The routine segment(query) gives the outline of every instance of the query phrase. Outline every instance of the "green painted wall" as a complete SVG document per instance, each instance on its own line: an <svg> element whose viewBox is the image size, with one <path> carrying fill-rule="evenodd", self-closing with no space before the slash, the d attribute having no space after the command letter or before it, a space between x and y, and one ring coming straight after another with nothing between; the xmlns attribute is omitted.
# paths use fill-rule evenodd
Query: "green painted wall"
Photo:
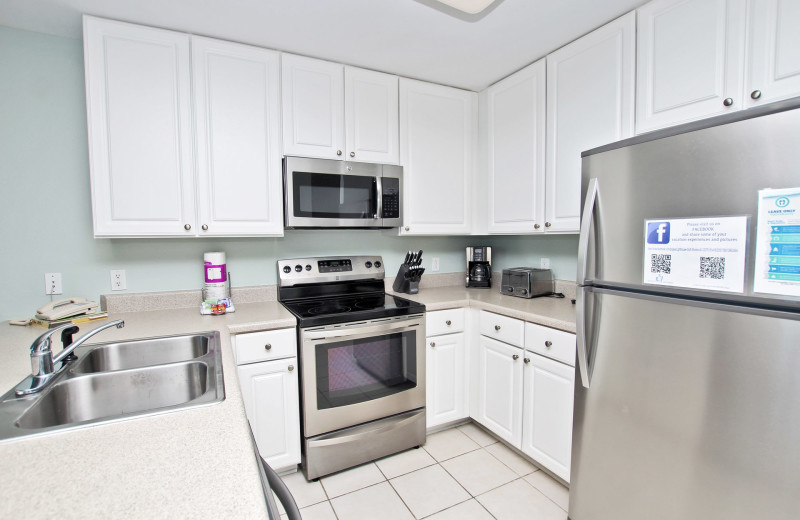
<svg viewBox="0 0 800 520"><path fill-rule="evenodd" d="M287 231L284 238L240 239L93 239L92 233L82 48L81 41L0 27L0 263L2 267L0 320L29 317L35 308L50 300L44 293L44 272L62 272L63 294L96 298L110 291L110 269L126 269L128 292L196 289L202 286L202 252L225 250L234 286L272 284L276 282L276 259L299 256L347 254L382 254L388 271L396 269L408 249L423 249L426 267L434 255L441 259L441 272L462 272L465 268L464 248L468 245L492 245L496 270L522 265L539 266L540 257L549 257L557 279L575 280L577 240L576 236L516 237L394 237L378 231Z"/></svg>

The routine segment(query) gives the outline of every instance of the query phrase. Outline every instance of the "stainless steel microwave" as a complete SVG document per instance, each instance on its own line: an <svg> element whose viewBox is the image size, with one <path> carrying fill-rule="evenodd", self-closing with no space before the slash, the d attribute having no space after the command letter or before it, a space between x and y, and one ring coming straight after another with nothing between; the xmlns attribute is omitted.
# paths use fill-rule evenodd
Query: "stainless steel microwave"
<svg viewBox="0 0 800 520"><path fill-rule="evenodd" d="M284 223L286 228L385 228L400 227L402 220L402 166L286 156L283 161L284 175Z"/></svg>

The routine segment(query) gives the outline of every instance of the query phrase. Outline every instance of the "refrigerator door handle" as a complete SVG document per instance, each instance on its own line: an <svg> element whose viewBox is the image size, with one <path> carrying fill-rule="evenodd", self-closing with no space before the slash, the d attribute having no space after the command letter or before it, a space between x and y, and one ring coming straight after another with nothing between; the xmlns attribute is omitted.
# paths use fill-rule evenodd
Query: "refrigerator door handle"
<svg viewBox="0 0 800 520"><path fill-rule="evenodd" d="M599 184L597 178L590 178L588 184L586 197L584 205L580 229L580 234L578 252L578 276L577 280L579 285L585 283L587 272L587 268L589 249L590 230L593 219L594 210L598 196Z"/></svg>
<svg viewBox="0 0 800 520"><path fill-rule="evenodd" d="M590 386L590 373L588 363L589 356L588 347L588 340L586 322L586 301L587 293L592 289L585 287L578 287L576 295L576 345L578 365L582 384L587 390Z"/></svg>

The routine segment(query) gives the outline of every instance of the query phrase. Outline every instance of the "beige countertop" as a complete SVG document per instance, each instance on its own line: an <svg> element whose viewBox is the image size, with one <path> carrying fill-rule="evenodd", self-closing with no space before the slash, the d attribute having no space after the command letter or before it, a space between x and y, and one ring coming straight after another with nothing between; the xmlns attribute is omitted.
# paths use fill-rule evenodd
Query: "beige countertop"
<svg viewBox="0 0 800 520"><path fill-rule="evenodd" d="M413 295L400 293L392 293L424 304L427 311L433 311L461 307L467 307L476 308L535 323L545 326L574 333L576 329L575 305L571 303L570 295L564 298L543 297L528 299L502 295L496 288L487 289L469 288L458 286L446 286L431 288L421 288L418 294Z"/></svg>
<svg viewBox="0 0 800 520"><path fill-rule="evenodd" d="M0 474L3 480L3 498L0 508L1 518L79 518L102 517L151 518L183 517L202 518L266 518L266 509L238 382L229 335L296 326L295 318L276 301L237 304L235 313L219 316L201 316L196 308L133 312L111 312L108 320L125 319L125 328L104 330L88 343L214 330L221 334L225 393L224 402L202 407L0 442ZM428 311L462 307L477 308L567 331L575 332L575 309L568 299L540 298L528 300L500 295L497 291L448 286L421 289L417 295L400 295L424 303ZM12 326L6 322L0 323L0 392L8 391L30 373L29 346L44 328ZM82 333L94 327L82 325Z"/></svg>
<svg viewBox="0 0 800 520"><path fill-rule="evenodd" d="M295 326L295 319L278 302L239 304L235 313L222 316L200 316L198 308L110 314L109 319L125 319L124 329L109 329L92 338L96 342L203 331L218 330L221 336L225 392L225 400L212 405L38 436L0 442L0 474L3 480L3 498L0 502L0 518L266 518L267 513L235 368L229 331L265 330ZM21 381L30 371L29 346L44 328L11 326L0 322L0 354L3 360L0 372L0 391L5 392Z"/></svg>

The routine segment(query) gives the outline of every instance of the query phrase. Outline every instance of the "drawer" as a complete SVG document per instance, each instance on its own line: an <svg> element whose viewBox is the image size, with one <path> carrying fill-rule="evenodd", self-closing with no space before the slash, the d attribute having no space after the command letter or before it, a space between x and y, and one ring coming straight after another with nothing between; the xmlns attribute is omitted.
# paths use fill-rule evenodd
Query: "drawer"
<svg viewBox="0 0 800 520"><path fill-rule="evenodd" d="M533 352L569 365L574 367L576 352L576 338L575 334L570 333L530 323L525 323L525 348Z"/></svg>
<svg viewBox="0 0 800 520"><path fill-rule="evenodd" d="M235 336L235 355L237 366L266 360L271 360L297 356L296 337L297 332L295 328L282 329L252 333L239 334Z"/></svg>
<svg viewBox="0 0 800 520"><path fill-rule="evenodd" d="M479 319L480 334L519 347L523 347L524 329L524 322L517 319L492 313L485 311L481 311Z"/></svg>
<svg viewBox="0 0 800 520"><path fill-rule="evenodd" d="M452 309L428 312L426 314L426 336L434 336L451 333L463 332L465 327L465 311L462 307L458 309Z"/></svg>

